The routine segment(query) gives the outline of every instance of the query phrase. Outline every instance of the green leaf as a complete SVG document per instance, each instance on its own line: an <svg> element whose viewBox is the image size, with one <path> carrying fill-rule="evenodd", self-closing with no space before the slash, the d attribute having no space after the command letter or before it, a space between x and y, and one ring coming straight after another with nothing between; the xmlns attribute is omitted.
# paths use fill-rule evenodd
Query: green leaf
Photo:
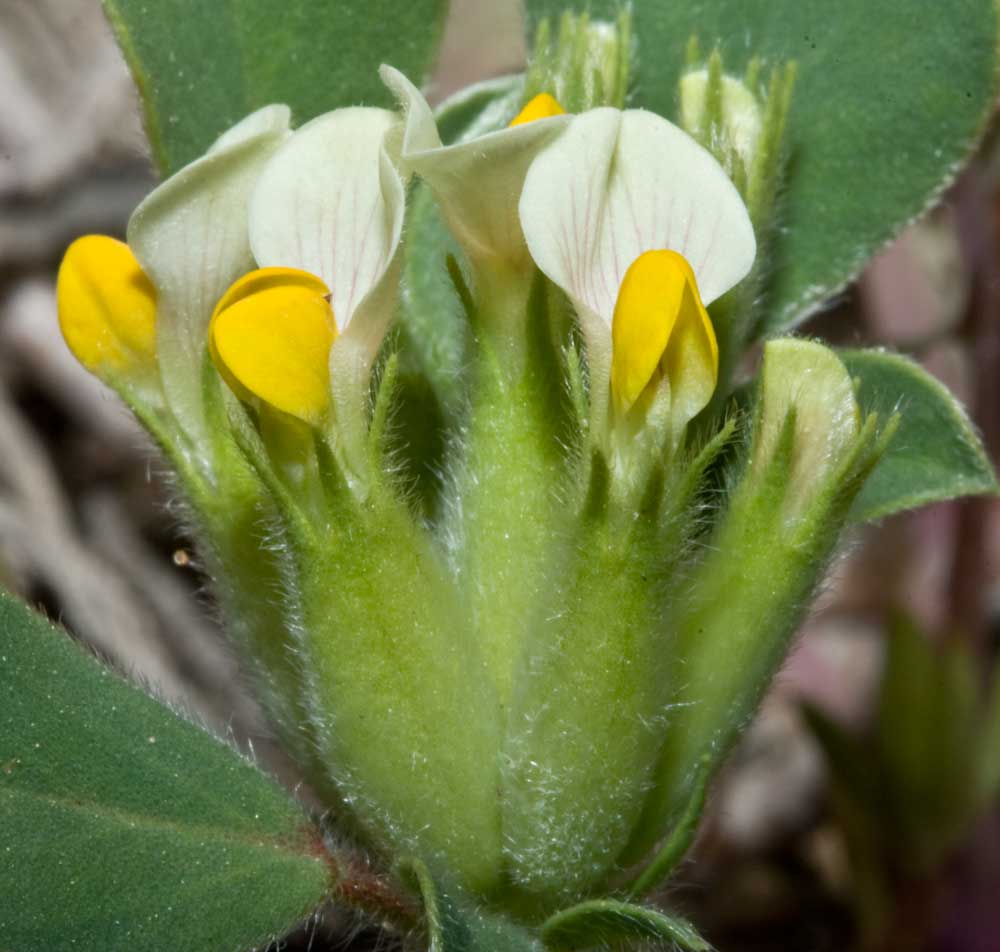
<svg viewBox="0 0 1000 952"><path fill-rule="evenodd" d="M911 868L932 869L970 828L981 807L977 782L980 768L976 744L981 736L980 681L975 662L967 647L957 641L937 648L910 620L898 615L889 627L886 664L880 692L876 727L877 755L882 767L882 782L892 799L890 816L886 816L898 848L906 851Z"/></svg>
<svg viewBox="0 0 1000 952"><path fill-rule="evenodd" d="M181 718L95 662L62 634L10 596L0 595L0 892L0 948L14 952L100 949L104 952L171 949L202 952L248 948L278 936L315 910L329 890L329 873L318 834L294 802L269 779L227 745Z"/></svg>
<svg viewBox="0 0 1000 952"><path fill-rule="evenodd" d="M429 952L542 952L541 944L529 931L508 920L484 911L471 902L461 900L442 890L425 864L418 859L408 858L400 863L400 873L420 895L423 905Z"/></svg>
<svg viewBox="0 0 1000 952"><path fill-rule="evenodd" d="M880 770L881 764L872 764L872 755L868 747L821 709L809 703L804 703L801 709L805 723L822 749L839 793L848 797L854 810L870 816L881 816L887 808L885 803L892 801L883 784Z"/></svg>
<svg viewBox="0 0 1000 952"><path fill-rule="evenodd" d="M556 913L542 925L542 936L547 947L563 950L589 949L629 940L649 940L672 943L674 947L693 952L703 952L712 948L687 921L651 908L613 900L592 900Z"/></svg>
<svg viewBox="0 0 1000 952"><path fill-rule="evenodd" d="M893 907L893 891L889 881L891 857L899 850L893 825L895 814L893 795L884 782L882 763L869 745L858 739L816 707L804 705L802 711L806 724L822 748L829 767L832 804L846 836L862 927L865 931L874 931L874 922L884 927L885 917Z"/></svg>
<svg viewBox="0 0 1000 952"><path fill-rule="evenodd" d="M947 389L914 362L902 356L879 350L846 350L838 353L858 385L858 400L864 413L875 411L885 420L898 411L900 418L899 426L885 453L857 497L851 512L852 521L863 522L929 503L969 495L997 492L996 476L981 443L962 407Z"/></svg>
<svg viewBox="0 0 1000 952"><path fill-rule="evenodd" d="M905 617L896 616L887 630L887 654L873 731L860 739L814 708L804 708L807 723L824 750L831 769L834 801L859 863L905 868L908 875L923 875L935 869L969 830L983 808L986 766L981 757L984 727L976 662L966 646L956 642L937 647ZM876 875L872 867L864 875Z"/></svg>
<svg viewBox="0 0 1000 952"><path fill-rule="evenodd" d="M727 72L740 76L754 54L770 65L795 60L799 66L790 119L791 164L775 252L768 324L771 330L795 324L860 271L867 259L939 194L982 131L993 102L996 85L997 14L993 0L842 0L834 5L827 0L632 0L634 34L639 42L635 103L673 119L688 37L697 36L704 51L719 45ZM558 16L565 7L588 8L594 16L611 19L621 5L620 0L524 0L531 21Z"/></svg>
<svg viewBox="0 0 1000 952"><path fill-rule="evenodd" d="M991 806L1000 794L1000 664L995 664L991 676L989 693L987 699L982 732L979 744L979 791L980 799L984 806Z"/></svg>
<svg viewBox="0 0 1000 952"><path fill-rule="evenodd" d="M335 107L360 104L388 106L392 103L377 74L379 63L389 62L419 83L435 55L448 0L378 0L323 2L316 0L217 0L195 4L187 0L104 0L104 6L144 100L147 132L161 172L168 175L203 153L219 134L254 109L272 102L288 103L298 124Z"/></svg>

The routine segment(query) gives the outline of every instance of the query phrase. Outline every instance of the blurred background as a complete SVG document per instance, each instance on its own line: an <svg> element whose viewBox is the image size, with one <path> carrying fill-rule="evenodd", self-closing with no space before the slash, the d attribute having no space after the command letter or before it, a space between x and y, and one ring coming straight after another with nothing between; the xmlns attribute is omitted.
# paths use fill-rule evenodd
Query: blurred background
<svg viewBox="0 0 1000 952"><path fill-rule="evenodd" d="M722 952L860 950L864 952L996 952L1000 943L1000 822L994 794L1000 775L1000 696L993 673L1000 635L1000 501L977 499L929 507L854 533L771 696L716 786L695 852L667 890L669 902L692 917ZM68 242L89 231L122 236L130 211L154 183L133 86L96 0L0 0L0 484L0 584L25 596L104 658L213 728L231 735L291 784L295 775L274 745L226 650L198 562L171 502L168 478L141 432L112 394L75 364L57 330L54 291L55 271ZM1000 144L992 133L940 203L878 256L856 285L802 329L838 344L881 344L913 355L966 402L995 462L1000 454ZM525 56L513 0L456 0L432 94L437 99L468 82L517 69ZM327 938L360 949L373 940L332 915Z"/></svg>

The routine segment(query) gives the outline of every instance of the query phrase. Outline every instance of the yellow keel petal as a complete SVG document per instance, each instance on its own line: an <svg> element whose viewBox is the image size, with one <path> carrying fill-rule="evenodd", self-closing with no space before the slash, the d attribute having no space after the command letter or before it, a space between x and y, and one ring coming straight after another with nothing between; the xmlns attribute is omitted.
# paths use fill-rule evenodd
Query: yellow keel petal
<svg viewBox="0 0 1000 952"><path fill-rule="evenodd" d="M676 434L708 404L716 388L718 375L718 349L713 327L705 310L698 300L697 307L682 307L661 364L671 384L671 417Z"/></svg>
<svg viewBox="0 0 1000 952"><path fill-rule="evenodd" d="M323 280L309 272L287 267L268 267L251 271L234 282L219 301L214 310L213 317L241 300L261 291L281 287L293 287L305 289L320 297L328 296L330 292Z"/></svg>
<svg viewBox="0 0 1000 952"><path fill-rule="evenodd" d="M683 256L669 249L644 252L630 266L621 284L613 316L611 388L620 410L627 411L637 400L660 369L667 374L672 396L672 416L688 420L709 401L716 384L718 368L718 350L713 328L701 300L693 271Z"/></svg>
<svg viewBox="0 0 1000 952"><path fill-rule="evenodd" d="M546 118L565 114L565 110L555 98L547 93L540 93L531 99L522 109L519 113L509 124L509 128Z"/></svg>
<svg viewBox="0 0 1000 952"><path fill-rule="evenodd" d="M215 339L215 326L219 314L238 302L258 292L280 287L300 287L320 297L329 296L329 290L324 282L312 273L291 268L271 267L258 269L246 274L232 284L215 306L209 327L208 344L210 355L217 369L227 384L240 399L248 402L254 395L240 384L239 380L232 375L218 354Z"/></svg>
<svg viewBox="0 0 1000 952"><path fill-rule="evenodd" d="M156 292L127 244L106 236L88 235L74 241L67 251L60 266L57 283L57 301L60 327L70 349L81 363L92 372L110 371L120 373L134 367L153 364L156 353L155 338Z"/></svg>
<svg viewBox="0 0 1000 952"><path fill-rule="evenodd" d="M288 269L264 269L246 276L227 291L213 315L210 331L210 350L219 370L240 396L253 395L280 410L313 425L321 421L329 406L329 352L337 333L332 309L326 299L327 287L312 275Z"/></svg>

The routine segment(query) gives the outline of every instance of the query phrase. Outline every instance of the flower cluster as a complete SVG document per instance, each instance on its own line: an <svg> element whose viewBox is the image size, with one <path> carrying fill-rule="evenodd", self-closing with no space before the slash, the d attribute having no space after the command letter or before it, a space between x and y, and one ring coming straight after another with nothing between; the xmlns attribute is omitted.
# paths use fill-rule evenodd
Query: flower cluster
<svg viewBox="0 0 1000 952"><path fill-rule="evenodd" d="M425 98L402 74L382 67L400 109L340 108L291 131L288 109L271 105L249 116L149 196L130 219L127 243L90 235L71 245L60 271L58 293L62 331L79 361L118 390L162 446L191 505L237 648L286 747L327 807L376 854L417 854L470 891L528 915L603 888L618 871L646 855L695 784L707 753L713 765L754 705L830 552L847 506L886 439L874 419L862 420L850 378L836 357L818 344L787 339L768 344L755 415L730 414L725 405L739 341L716 326L708 309L750 274L759 248L747 202L717 157L685 130L648 111L600 107L569 115L549 92L533 96L504 127L445 146ZM450 269L471 337L462 405L447 435L439 506L422 512L399 469L408 436L391 424L403 398L390 327L403 300L401 253L412 180L430 191L464 258ZM730 148L749 168L765 115L754 94L729 81L742 118L726 127ZM704 127L705 79L687 78L689 125Z"/></svg>

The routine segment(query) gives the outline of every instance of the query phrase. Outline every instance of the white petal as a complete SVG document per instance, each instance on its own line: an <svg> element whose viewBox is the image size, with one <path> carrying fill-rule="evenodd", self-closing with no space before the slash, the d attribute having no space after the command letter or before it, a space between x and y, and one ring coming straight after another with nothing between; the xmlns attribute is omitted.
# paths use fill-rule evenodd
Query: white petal
<svg viewBox="0 0 1000 952"><path fill-rule="evenodd" d="M668 249L682 253L692 266L706 306L747 275L757 252L753 229L740 195L716 160L683 131L655 114L637 109L623 112L603 107L575 117L566 132L539 155L528 172L518 210L530 253L542 271L569 294L580 309L599 316L610 326L620 282L631 263L645 250Z"/></svg>
<svg viewBox="0 0 1000 952"><path fill-rule="evenodd" d="M408 171L407 158L443 147L437 128L433 113L425 98L404 74L392 67L384 64L379 69L380 77L399 102L404 115L404 123L401 130L400 160L403 171Z"/></svg>
<svg viewBox="0 0 1000 952"><path fill-rule="evenodd" d="M345 108L323 115L302 127L277 151L259 179L250 207L250 237L254 255L260 267L283 266L303 269L321 276L331 290L334 313L341 331L348 325L360 305L384 277L396 251L401 233L405 198L403 184L384 148L386 133L399 121L395 114L378 108Z"/></svg>
<svg viewBox="0 0 1000 952"><path fill-rule="evenodd" d="M277 135L284 139L290 127L291 113L289 107L283 104L273 104L260 109L246 117L221 135L207 151L207 155L225 151L248 140L262 136Z"/></svg>
<svg viewBox="0 0 1000 952"><path fill-rule="evenodd" d="M137 208L128 224L128 243L158 291L157 352L165 388L176 413L193 427L200 418L199 385L208 324L214 305L231 283L253 266L247 228L247 211L251 191L266 161L287 136L289 111L284 106L269 106L252 114L220 138L209 153L188 165L155 189Z"/></svg>
<svg viewBox="0 0 1000 952"><path fill-rule="evenodd" d="M525 246L517 211L517 204L528 168L538 152L566 127L570 116L557 116L500 130L450 146L442 146L431 110L421 93L399 72L383 65L380 72L383 80L399 99L406 116L399 157L402 167L421 176L435 194L449 227L473 259L497 257L518 263L525 258Z"/></svg>
<svg viewBox="0 0 1000 952"><path fill-rule="evenodd" d="M251 115L221 137L208 154L183 168L148 195L131 216L127 241L170 309L177 312L195 334L206 327L214 304L235 278L253 266L246 225L249 196L262 167L288 133L288 108L269 106Z"/></svg>

